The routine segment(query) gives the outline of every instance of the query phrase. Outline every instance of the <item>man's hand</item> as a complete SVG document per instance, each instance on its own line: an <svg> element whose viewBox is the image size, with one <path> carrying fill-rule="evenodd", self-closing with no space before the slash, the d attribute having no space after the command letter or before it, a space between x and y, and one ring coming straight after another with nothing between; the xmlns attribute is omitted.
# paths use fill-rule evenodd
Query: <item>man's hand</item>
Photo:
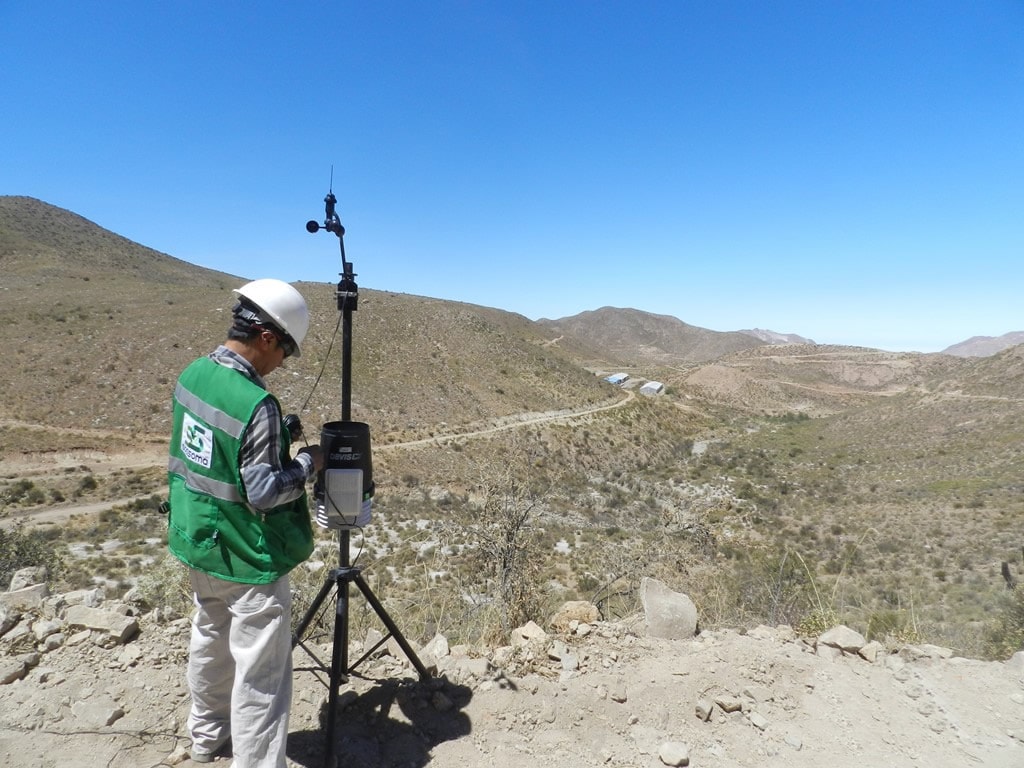
<svg viewBox="0 0 1024 768"><path fill-rule="evenodd" d="M301 448L298 452L300 454L304 453L310 455L313 460L314 472L317 473L323 469L324 463L323 451L320 445L312 445Z"/></svg>

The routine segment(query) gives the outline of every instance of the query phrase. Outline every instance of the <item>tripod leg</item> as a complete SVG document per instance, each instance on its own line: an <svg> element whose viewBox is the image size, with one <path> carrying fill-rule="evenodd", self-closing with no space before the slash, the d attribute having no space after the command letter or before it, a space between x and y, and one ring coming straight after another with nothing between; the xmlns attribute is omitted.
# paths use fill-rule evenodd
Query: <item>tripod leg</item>
<svg viewBox="0 0 1024 768"><path fill-rule="evenodd" d="M430 679L431 675L380 602L360 574L356 573L354 581L388 630L398 643L402 650L418 672L422 682Z"/></svg>
<svg viewBox="0 0 1024 768"><path fill-rule="evenodd" d="M336 603L335 629L333 641L327 716L325 731L325 768L334 768L335 763L334 750L334 733L340 685L347 679L348 667L349 590L347 580L339 580Z"/></svg>

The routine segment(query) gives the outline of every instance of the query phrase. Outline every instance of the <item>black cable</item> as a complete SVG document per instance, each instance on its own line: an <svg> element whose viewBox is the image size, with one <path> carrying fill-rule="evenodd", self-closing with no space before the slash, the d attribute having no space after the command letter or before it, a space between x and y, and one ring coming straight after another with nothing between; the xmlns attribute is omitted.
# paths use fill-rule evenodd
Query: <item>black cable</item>
<svg viewBox="0 0 1024 768"><path fill-rule="evenodd" d="M310 391L303 402L298 413L305 413L308 405L326 369L327 363L329 361L331 352L341 326L343 314L339 313L337 323L329 343L328 348L323 360L321 368L316 377L313 383ZM343 298L343 302L348 300Z"/></svg>

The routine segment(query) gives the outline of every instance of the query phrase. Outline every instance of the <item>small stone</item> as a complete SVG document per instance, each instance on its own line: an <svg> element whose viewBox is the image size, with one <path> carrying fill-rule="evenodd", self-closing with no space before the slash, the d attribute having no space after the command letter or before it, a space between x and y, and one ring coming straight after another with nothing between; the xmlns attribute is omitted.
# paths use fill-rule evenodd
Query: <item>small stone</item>
<svg viewBox="0 0 1024 768"><path fill-rule="evenodd" d="M45 598L50 594L46 584L37 584L18 589L0 593L0 602L10 610L21 611L39 609Z"/></svg>
<svg viewBox="0 0 1024 768"><path fill-rule="evenodd" d="M183 745L178 745L165 759L169 765L178 765L190 759L190 755L189 748Z"/></svg>
<svg viewBox="0 0 1024 768"><path fill-rule="evenodd" d="M21 679L28 673L28 665L22 661L14 659L0 659L0 685L5 685Z"/></svg>
<svg viewBox="0 0 1024 768"><path fill-rule="evenodd" d="M14 572L8 590L14 592L26 588L46 583L47 572L46 568L41 566L33 566L20 569Z"/></svg>
<svg viewBox="0 0 1024 768"><path fill-rule="evenodd" d="M646 622L647 634L652 637L667 639L685 639L694 637L698 623L696 606L688 595L671 590L668 586L656 579L644 576L641 580L640 596Z"/></svg>
<svg viewBox="0 0 1024 768"><path fill-rule="evenodd" d="M424 646L420 650L419 656L423 664L427 667L437 669L441 662L451 655L451 650L447 638L441 634L437 634Z"/></svg>
<svg viewBox="0 0 1024 768"><path fill-rule="evenodd" d="M42 641L51 635L55 634L60 631L63 625L60 621L54 620L42 620L32 623L32 630L37 640Z"/></svg>
<svg viewBox="0 0 1024 768"><path fill-rule="evenodd" d="M750 722L757 728L762 731L766 729L768 725L768 720L762 715L756 712L752 712L749 717Z"/></svg>
<svg viewBox="0 0 1024 768"><path fill-rule="evenodd" d="M532 621L528 621L526 624L513 630L510 638L512 646L519 647L527 645L534 640L545 638L547 635L541 627Z"/></svg>
<svg viewBox="0 0 1024 768"><path fill-rule="evenodd" d="M953 650L945 647L929 644L924 644L920 646L921 651L928 657L934 659L948 659L952 658L954 654Z"/></svg>
<svg viewBox="0 0 1024 768"><path fill-rule="evenodd" d="M563 641L555 639L548 649L548 656L551 660L558 661L568 654L568 647Z"/></svg>
<svg viewBox="0 0 1024 768"><path fill-rule="evenodd" d="M730 713L742 710L743 706L742 700L738 698L730 696L723 696L715 700L715 702L725 713Z"/></svg>
<svg viewBox="0 0 1024 768"><path fill-rule="evenodd" d="M143 650L136 644L130 644L123 647L118 657L118 663L123 667L128 667L133 666L139 662L143 656Z"/></svg>
<svg viewBox="0 0 1024 768"><path fill-rule="evenodd" d="M695 707L695 713L698 718L706 723L710 719L714 706L710 700L704 699L697 700Z"/></svg>
<svg viewBox="0 0 1024 768"><path fill-rule="evenodd" d="M557 611L550 623L552 627L558 631L574 631L580 624L593 622L598 620L600 616L598 608L588 601L568 601ZM572 627L575 622L576 628Z"/></svg>
<svg viewBox="0 0 1024 768"><path fill-rule="evenodd" d="M877 641L871 641L858 651L860 656L870 663L874 663L877 659L880 653L884 652L884 646Z"/></svg>
<svg viewBox="0 0 1024 768"><path fill-rule="evenodd" d="M659 749L659 758L662 763L667 766L688 766L690 758L688 745L681 742L664 742Z"/></svg>

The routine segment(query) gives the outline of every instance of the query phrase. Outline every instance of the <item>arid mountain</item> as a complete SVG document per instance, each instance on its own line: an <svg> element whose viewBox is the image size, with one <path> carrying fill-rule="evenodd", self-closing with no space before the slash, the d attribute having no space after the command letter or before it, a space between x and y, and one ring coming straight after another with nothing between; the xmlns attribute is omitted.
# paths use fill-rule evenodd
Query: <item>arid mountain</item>
<svg viewBox="0 0 1024 768"><path fill-rule="evenodd" d="M372 423L379 439L409 438L528 413L587 407L614 399L617 393L592 374L596 366L631 366L640 377L657 378L685 393L740 408L772 412L832 413L888 395L926 388L926 384L973 369L1004 389L1018 386L1004 359L979 360L972 368L963 358L806 344L768 345L748 332L722 333L692 326L672 317L609 307L567 318L535 322L502 310L363 288L354 318L353 416ZM28 197L0 197L0 268L3 278L0 319L13 349L1 374L4 394L0 417L13 421L162 434L167 428L169 390L178 370L224 338L234 288L246 279L201 268L136 244L70 212ZM333 284L300 284L314 317L304 356L276 375L273 384L288 409L298 411L309 424L338 418L341 365ZM952 389L960 384L935 384L935 389Z"/></svg>
<svg viewBox="0 0 1024 768"><path fill-rule="evenodd" d="M963 357L984 357L989 356L1015 345L1024 344L1024 331L1017 331L1004 334L998 337L984 336L976 336L948 347L943 352L947 354Z"/></svg>
<svg viewBox="0 0 1024 768"><path fill-rule="evenodd" d="M665 366L706 362L730 353L764 344L762 340L744 332L720 332L689 325L674 317L650 313L628 308L606 307L557 320L542 319L537 322L553 336L563 340L570 337L591 350L601 350L605 362L628 366L643 364Z"/></svg>
<svg viewBox="0 0 1024 768"><path fill-rule="evenodd" d="M236 277L197 267L128 241L77 215L27 197L0 197L0 270L4 276L0 319L12 351L0 375L4 395L0 418L29 423L161 433L168 429L170 392L175 376L190 360L209 351L224 338L234 300L230 290L259 275ZM461 424L527 412L593 404L615 396L590 373L577 366L563 346L548 344L542 329L520 315L483 307L361 288L359 310L353 314L352 417L369 421L383 438L390 433L422 436L444 424ZM298 286L309 303L313 319L302 357L275 374L273 384L286 409L300 411L307 424L340 419L341 341L334 285L307 283Z"/></svg>
<svg viewBox="0 0 1024 768"><path fill-rule="evenodd" d="M679 385L700 393L712 400L741 410L774 413L831 414L876 402L879 398L924 389L925 383L960 371L964 366L964 360L947 356L883 351L867 348L826 345L760 346L722 357L691 369L669 373L665 382Z"/></svg>
<svg viewBox="0 0 1024 768"><path fill-rule="evenodd" d="M592 374L602 366L629 366L639 377L656 378L686 394L745 410L825 414L915 388L963 369L963 358L815 345L768 345L748 332L722 333L688 325L673 317L608 307L568 318L535 322L502 310L363 288L353 322L353 417L371 422L378 440L399 440L452 431L524 414L588 407L615 399L617 392ZM0 269L4 273L0 317L13 349L0 376L4 390L0 418L20 422L160 435L167 429L169 391L179 369L223 339L234 288L246 279L201 268L136 244L70 212L27 197L0 197ZM300 284L314 315L304 355L276 374L273 385L288 410L298 411L308 425L339 418L341 365L333 284ZM1004 362L981 360L976 370L994 369L988 378L1006 388Z"/></svg>
<svg viewBox="0 0 1024 768"><path fill-rule="evenodd" d="M738 331L752 336L768 344L778 345L789 344L815 344L814 340L790 333L779 333L771 330L763 329L744 329Z"/></svg>
<svg viewBox="0 0 1024 768"><path fill-rule="evenodd" d="M1024 346L979 359L810 344L766 344L746 333L718 333L638 310L607 308L556 321L534 321L505 311L362 287L353 323L353 417L369 423L374 433L381 508L395 520L474 520L481 487L514 468L549 491L538 505L538 574L579 596L631 594L637 575L657 575L701 597L706 619L729 626L799 615L796 604L779 604L779 589L825 589L863 628L913 605L914 621L959 648L981 648L980 626L1004 592L999 563L1020 560L1020 492ZM132 243L64 210L28 198L0 198L0 315L9 349L0 376L0 515L18 518L76 507L102 513L100 502L162 492L171 389L179 369L223 340L235 288L247 279L205 270ZM300 414L313 442L320 424L340 418L340 341L333 284L302 283L314 319L301 356L273 375L269 383L288 411ZM417 542L439 562L430 568L413 549L381 544L380 555L404 590L414 574L457 569L430 531ZM609 385L596 373L609 368L666 384L657 398ZM567 546L572 557L551 559Z"/></svg>
<svg viewBox="0 0 1024 768"><path fill-rule="evenodd" d="M45 288L47 301L74 300L79 293L102 293L113 297L122 280L157 285L189 286L198 283L224 281L234 285L238 278L196 266L138 244L107 230L76 214L30 197L18 196L0 196L0 264L2 268L5 303L23 298L19 290ZM100 287L82 285L95 280Z"/></svg>

